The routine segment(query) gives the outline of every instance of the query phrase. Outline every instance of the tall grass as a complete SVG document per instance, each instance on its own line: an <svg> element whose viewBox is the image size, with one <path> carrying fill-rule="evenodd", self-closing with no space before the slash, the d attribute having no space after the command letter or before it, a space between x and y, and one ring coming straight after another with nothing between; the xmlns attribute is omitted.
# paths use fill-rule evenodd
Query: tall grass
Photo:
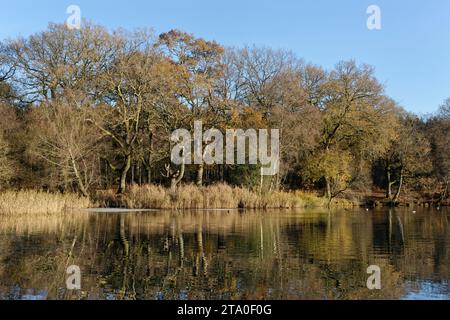
<svg viewBox="0 0 450 320"><path fill-rule="evenodd" d="M244 188L234 187L224 184L217 184L205 187L200 187L190 185L180 185L175 191L156 185L132 186L125 195L117 196L113 190L97 192L96 201L105 207L124 207L132 209L236 209L238 208L257 209L296 208L317 207L326 207L327 201L313 193L303 192L304 191L288 192L257 193Z"/></svg>
<svg viewBox="0 0 450 320"><path fill-rule="evenodd" d="M199 187L189 184L180 186L174 191L158 185L131 186L128 192L123 195L117 195L114 190L98 191L95 197L95 204L104 207L111 207L135 209L168 209L172 210L185 209L277 209L284 208L288 209L324 207L328 204L326 200L313 193L303 192L305 191L260 193L243 188L230 186L225 184L217 184L205 187ZM25 190L23 191L10 191L0 192L0 214L56 214L90 207L94 204L89 199L73 194L50 193L42 191ZM341 200L337 200L336 206L352 206L352 203Z"/></svg>
<svg viewBox="0 0 450 320"><path fill-rule="evenodd" d="M23 191L6 191L0 193L0 214L51 214L60 213L83 208L87 208L91 206L91 203L89 199L73 194L50 193L42 191L25 190Z"/></svg>

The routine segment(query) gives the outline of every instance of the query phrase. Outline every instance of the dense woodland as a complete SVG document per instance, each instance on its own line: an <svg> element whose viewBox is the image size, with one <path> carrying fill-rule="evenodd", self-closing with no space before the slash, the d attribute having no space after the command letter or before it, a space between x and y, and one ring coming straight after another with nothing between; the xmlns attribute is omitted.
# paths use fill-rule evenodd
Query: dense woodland
<svg viewBox="0 0 450 320"><path fill-rule="evenodd" d="M111 32L100 26L85 23L81 30L70 30L63 25L51 24L47 30L28 37L6 40L0 43L0 189L40 189L64 192L77 192L87 197L98 190L115 188L120 193L125 193L131 184L160 184L175 188L180 184L210 185L219 182L263 191L304 189L318 190L330 199L347 192L382 190L390 201L397 202L405 190L430 194L437 202L447 200L450 177L450 99L444 102L437 113L423 118L407 112L384 93L383 85L375 78L373 67L352 61L339 61L331 71L304 61L291 52L258 47L228 48L181 31L173 30L158 36L147 30L132 32L121 30ZM195 120L201 120L206 128L217 128L224 131L228 128L280 128L281 170L277 176L261 178L258 165L189 165L178 167L170 163L171 132L182 127L192 131Z"/></svg>

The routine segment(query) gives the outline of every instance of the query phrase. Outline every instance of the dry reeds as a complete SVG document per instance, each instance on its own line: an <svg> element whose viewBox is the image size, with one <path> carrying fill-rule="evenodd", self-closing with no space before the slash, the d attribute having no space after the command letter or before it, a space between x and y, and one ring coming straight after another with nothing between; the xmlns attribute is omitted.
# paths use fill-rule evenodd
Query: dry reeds
<svg viewBox="0 0 450 320"><path fill-rule="evenodd" d="M112 190L96 192L96 204L103 207L138 209L167 209L171 210L192 209L276 209L315 208L327 206L327 201L315 194L301 191L291 192L284 192L280 191L268 193L258 193L245 188L235 187L224 184L217 184L205 187L198 187L191 184L179 186L175 191L156 185L132 186L126 194L118 195ZM23 190L25 191L7 191L0 193L0 214L49 214L62 213L92 207L93 203L88 199L75 194L52 193L41 191ZM350 202L341 203L343 200L335 200L337 206L352 206Z"/></svg>
<svg viewBox="0 0 450 320"><path fill-rule="evenodd" d="M22 191L6 191L0 193L0 214L48 214L61 213L78 209L87 208L91 206L91 203L89 199L73 194L52 193L41 191L24 190Z"/></svg>
<svg viewBox="0 0 450 320"><path fill-rule="evenodd" d="M119 196L112 191L104 191L98 192L96 200L104 207L125 207L131 209L235 209L239 208L252 209L302 208L311 207L323 207L328 204L324 199L312 193L302 192L298 191L294 192L286 192L258 193L244 188L234 187L224 184L217 184L205 187L199 187L189 184L187 185L181 185L174 191L157 185L132 186L127 194Z"/></svg>

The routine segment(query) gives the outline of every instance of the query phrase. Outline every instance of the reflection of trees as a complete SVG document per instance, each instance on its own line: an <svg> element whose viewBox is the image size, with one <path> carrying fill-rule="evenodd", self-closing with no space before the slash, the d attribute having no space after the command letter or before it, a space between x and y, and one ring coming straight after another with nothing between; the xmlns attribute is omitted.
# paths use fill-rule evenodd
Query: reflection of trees
<svg viewBox="0 0 450 320"><path fill-rule="evenodd" d="M403 295L403 281L418 278L448 279L449 247L448 220L446 214L428 213L414 216L405 212L392 210L388 212L381 211L370 215L366 213L323 213L306 212L295 214L222 213L214 212L175 214L168 213L135 215L81 215L76 218L58 217L35 218L35 223L17 218L1 218L0 231L1 242L0 261L0 293L18 283L24 288L47 289L49 298L176 299L241 299L323 299L398 298ZM65 269L69 262L80 266L83 273L82 284L83 292L68 292L64 291ZM383 290L369 292L365 286L367 278L366 269L371 264L378 264L382 270Z"/></svg>
<svg viewBox="0 0 450 320"><path fill-rule="evenodd" d="M125 227L125 218L122 214L120 217L120 228L119 226L120 234L120 242L122 246L122 255L123 259L122 266L122 283L121 288L118 294L118 299L123 299L127 297L131 298L131 299L135 297L134 273L129 269L131 268L130 263L130 246L129 242L127 238ZM130 272L132 276L132 281L130 285L129 276Z"/></svg>
<svg viewBox="0 0 450 320"><path fill-rule="evenodd" d="M444 214L431 211L418 216L414 216L410 214L402 213L397 214L402 219L404 226L405 242L403 255L394 256L394 264L403 270L406 279L411 280L418 276L428 279L437 280L450 278L450 264L449 255L450 241L448 217ZM439 275L435 279L434 275Z"/></svg>
<svg viewBox="0 0 450 320"><path fill-rule="evenodd" d="M66 279L66 270L73 260L73 251L78 238L76 234L79 230L83 231L86 215L81 215L77 218L63 215L26 216L20 215L16 217L0 217L0 241L4 246L0 252L0 293L2 293L2 285L9 289L5 290L11 294L14 290L13 297L19 299L25 295L64 299L76 299L80 297L81 292L67 292L60 290ZM84 233L81 233L81 237L84 241ZM43 290L30 290L34 288ZM18 234L12 237L11 234Z"/></svg>

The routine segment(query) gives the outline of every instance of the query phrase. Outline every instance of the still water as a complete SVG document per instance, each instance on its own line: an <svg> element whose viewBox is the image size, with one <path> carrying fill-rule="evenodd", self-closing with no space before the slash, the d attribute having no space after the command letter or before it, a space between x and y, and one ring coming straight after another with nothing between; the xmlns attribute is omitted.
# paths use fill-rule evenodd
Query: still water
<svg viewBox="0 0 450 320"><path fill-rule="evenodd" d="M450 265L450 211L446 209L439 211L427 209L413 213L410 209L386 210L375 211L272 211L268 212L208 211L178 213L160 212L130 213L106 213L84 212L56 215L16 216L0 216L0 299L330 299L450 299L449 287ZM66 290L67 266L78 265L81 271L81 291ZM381 290L367 290L367 267L375 264L381 268Z"/></svg>

